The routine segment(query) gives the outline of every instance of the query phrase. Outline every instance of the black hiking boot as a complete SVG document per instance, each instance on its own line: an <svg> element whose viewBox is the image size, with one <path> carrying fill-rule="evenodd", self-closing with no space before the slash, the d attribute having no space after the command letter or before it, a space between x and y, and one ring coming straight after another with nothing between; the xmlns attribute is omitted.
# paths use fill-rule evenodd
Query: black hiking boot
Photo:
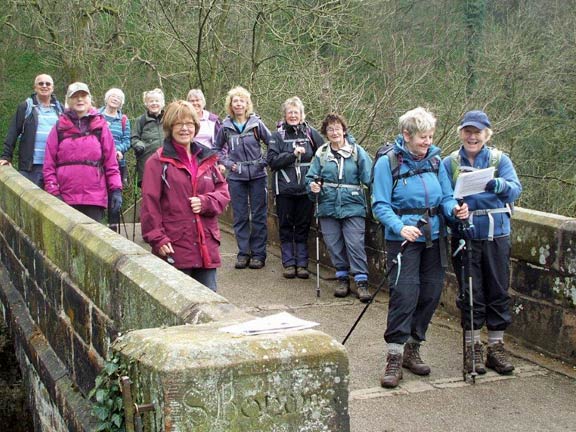
<svg viewBox="0 0 576 432"><path fill-rule="evenodd" d="M416 343L406 343L404 346L404 352L402 366L410 370L414 374L422 376L429 375L431 371L430 367L424 363L421 357L419 352L420 344Z"/></svg>
<svg viewBox="0 0 576 432"><path fill-rule="evenodd" d="M477 374L482 375L486 373L486 369L484 363L484 355L483 344L477 341L474 345L474 350L475 370ZM469 343L466 344L465 363L466 373L472 373L472 362L471 347Z"/></svg>
<svg viewBox="0 0 576 432"><path fill-rule="evenodd" d="M494 370L498 373L502 375L506 375L511 374L514 369L514 367L510 361L506 352L504 349L504 345L503 342L498 342L495 344L488 345L487 354L486 367L490 368Z"/></svg>
<svg viewBox="0 0 576 432"><path fill-rule="evenodd" d="M403 377L402 368L402 354L388 354L387 359L387 364L383 374L381 377L381 386L387 388L394 388L398 386L399 382Z"/></svg>

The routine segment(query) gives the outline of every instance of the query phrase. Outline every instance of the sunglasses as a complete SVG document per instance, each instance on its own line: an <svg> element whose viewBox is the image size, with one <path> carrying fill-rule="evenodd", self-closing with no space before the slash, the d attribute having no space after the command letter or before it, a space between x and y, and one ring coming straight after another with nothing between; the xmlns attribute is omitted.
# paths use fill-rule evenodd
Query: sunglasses
<svg viewBox="0 0 576 432"><path fill-rule="evenodd" d="M37 85L41 87L48 87L52 86L53 83L49 82L38 82Z"/></svg>

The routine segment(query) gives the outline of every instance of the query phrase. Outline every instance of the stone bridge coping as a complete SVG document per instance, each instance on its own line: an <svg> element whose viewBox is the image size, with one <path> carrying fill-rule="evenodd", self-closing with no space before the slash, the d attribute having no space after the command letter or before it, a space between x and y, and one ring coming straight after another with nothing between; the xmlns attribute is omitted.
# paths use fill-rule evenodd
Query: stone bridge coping
<svg viewBox="0 0 576 432"><path fill-rule="evenodd" d="M0 167L0 205L2 227L13 242L10 246L15 260L21 260L27 276L46 291L38 296L62 316L74 335L70 346L59 353L63 363L72 365L71 375L77 379L93 373L89 365L102 365L111 341L121 333L113 348L132 366L131 373L134 386L142 400L154 403L157 408L157 428L164 430L195 430L218 431L254 430L269 431L288 425L298 431L348 431L348 360L345 348L325 333L311 330L235 338L218 330L221 326L251 319L250 315L141 247L104 226L73 210L66 204L41 190L9 167ZM57 277L56 290L43 288L45 274L50 274L48 284ZM85 395L93 381L85 379L78 385ZM73 343L76 338L81 338L82 344ZM45 335L50 329L42 328Z"/></svg>

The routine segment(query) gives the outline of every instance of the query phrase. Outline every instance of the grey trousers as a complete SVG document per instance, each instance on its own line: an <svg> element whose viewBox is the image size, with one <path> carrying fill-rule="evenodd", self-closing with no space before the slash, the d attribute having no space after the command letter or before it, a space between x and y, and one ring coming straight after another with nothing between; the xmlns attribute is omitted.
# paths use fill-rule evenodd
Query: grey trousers
<svg viewBox="0 0 576 432"><path fill-rule="evenodd" d="M361 217L353 217L342 219L324 217L319 219L323 238L327 248L333 265L337 271L337 277L343 277L350 273L352 276L361 275L368 275L367 259L365 247L365 219Z"/></svg>

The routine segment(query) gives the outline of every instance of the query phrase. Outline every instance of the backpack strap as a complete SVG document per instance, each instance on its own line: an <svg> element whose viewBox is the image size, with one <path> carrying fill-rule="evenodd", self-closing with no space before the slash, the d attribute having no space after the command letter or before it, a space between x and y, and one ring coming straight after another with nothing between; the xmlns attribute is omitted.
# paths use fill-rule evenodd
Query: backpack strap
<svg viewBox="0 0 576 432"><path fill-rule="evenodd" d="M126 115L123 114L121 119L122 129L123 135L125 132L127 121L128 120Z"/></svg>

